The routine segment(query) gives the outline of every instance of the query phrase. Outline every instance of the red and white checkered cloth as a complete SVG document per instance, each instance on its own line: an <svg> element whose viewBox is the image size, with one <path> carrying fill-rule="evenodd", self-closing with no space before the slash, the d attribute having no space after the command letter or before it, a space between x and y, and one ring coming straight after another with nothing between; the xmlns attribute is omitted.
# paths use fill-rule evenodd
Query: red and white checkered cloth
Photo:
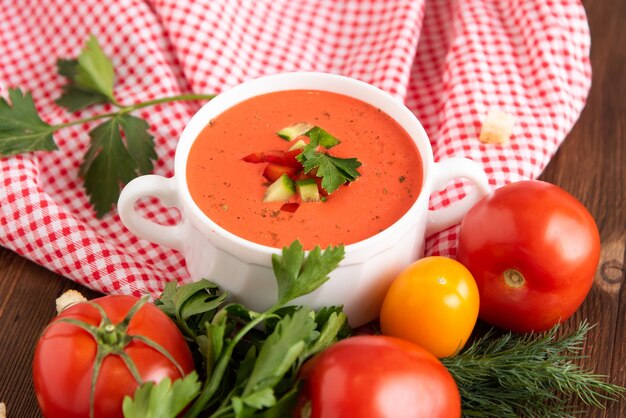
<svg viewBox="0 0 626 418"><path fill-rule="evenodd" d="M404 100L421 120L432 141L436 161L451 156L468 156L483 165L493 187L539 175L580 114L590 86L589 33L583 7L575 0L327 0L161 0L147 1L51 0L36 2L15 0L0 7L0 94L15 86L31 91L44 121L55 124L109 110L103 105L72 115L54 104L64 81L55 71L57 57L76 57L90 33L94 33L116 68L116 98L123 104L187 92L217 93L241 82L267 74L297 70L314 70L348 75L373 84ZM63 129L54 135L60 149L0 159L0 244L66 277L105 293L158 293L166 281L189 277L181 254L139 239L126 230L114 212L99 221L91 209L77 171L88 145L90 125ZM173 158L178 136L200 103L172 103L142 110L137 115L148 120L157 145L156 175L173 176ZM485 145L477 141L482 118L492 106L515 115L517 122L510 145L504 146ZM428 254L455 255L456 227L427 240ZM465 195L467 183L459 182L431 199L431 207L439 208ZM173 212L153 207L146 215L162 223L174 223Z"/></svg>

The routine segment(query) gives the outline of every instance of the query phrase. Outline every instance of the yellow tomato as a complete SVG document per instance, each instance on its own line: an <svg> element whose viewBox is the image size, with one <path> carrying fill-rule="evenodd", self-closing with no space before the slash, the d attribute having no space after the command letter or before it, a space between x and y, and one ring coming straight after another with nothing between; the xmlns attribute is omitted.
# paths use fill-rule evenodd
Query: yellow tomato
<svg viewBox="0 0 626 418"><path fill-rule="evenodd" d="M452 355L464 346L475 325L479 309L479 295L477 286L471 273L460 263L452 259L444 257L426 257L415 262L402 271L393 282L386 295L381 309L380 322L383 334L400 338L414 342L440 358Z"/></svg>

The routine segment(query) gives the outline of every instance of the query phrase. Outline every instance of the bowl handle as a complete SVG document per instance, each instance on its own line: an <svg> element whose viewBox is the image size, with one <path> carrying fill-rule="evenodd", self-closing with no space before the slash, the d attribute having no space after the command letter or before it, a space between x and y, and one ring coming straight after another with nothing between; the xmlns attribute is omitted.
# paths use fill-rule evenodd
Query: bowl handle
<svg viewBox="0 0 626 418"><path fill-rule="evenodd" d="M144 197L158 197L163 204L169 207L178 207L178 196L174 178L167 178L156 175L144 175L134 179L126 185L122 191L118 200L118 212L122 222L130 231L139 237L164 246L181 251L183 247L183 232L181 223L173 226L165 226L148 220L136 211L134 206L137 201Z"/></svg>
<svg viewBox="0 0 626 418"><path fill-rule="evenodd" d="M490 189L487 177L481 166L477 163L469 159L459 157L446 159L434 165L434 179L431 192L438 190L443 190L450 181L456 178L465 178L469 180L474 184L474 188L463 198L443 208L435 210L429 210L428 215L426 229L426 236L432 235L460 222L469 209L484 196L490 193Z"/></svg>

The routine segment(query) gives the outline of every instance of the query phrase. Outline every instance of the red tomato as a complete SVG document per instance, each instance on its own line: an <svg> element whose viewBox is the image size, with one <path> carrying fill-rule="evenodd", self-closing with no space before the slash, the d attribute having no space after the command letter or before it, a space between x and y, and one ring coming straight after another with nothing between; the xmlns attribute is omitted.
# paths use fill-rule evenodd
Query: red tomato
<svg viewBox="0 0 626 418"><path fill-rule="evenodd" d="M301 370L304 383L295 412L295 418L452 418L461 416L460 396L455 381L444 366L429 352L410 342L388 336L358 336L343 340L333 345L309 361Z"/></svg>
<svg viewBox="0 0 626 418"><path fill-rule="evenodd" d="M33 365L33 378L38 401L44 416L51 418L89 417L92 382L94 378L94 365L98 350L120 350L133 362L142 381L158 382L165 377L177 379L191 372L194 368L191 352L184 338L174 323L162 311L150 304L143 305L130 320L126 333L120 333L120 323L139 299L129 296L105 296L104 297L70 307L57 316L44 331L36 347ZM122 400L127 395L133 395L138 383L121 357L115 353L105 356L96 379L93 395L94 417L122 417ZM68 319L80 321L99 328L100 337L95 338L76 324L64 322ZM156 343L166 350L177 365L155 349L136 339L132 336L142 336ZM102 315L91 303L101 306L113 325L100 327Z"/></svg>
<svg viewBox="0 0 626 418"><path fill-rule="evenodd" d="M539 181L522 181L504 186L480 201L468 212L461 224L459 239L458 260L468 268L476 280L480 297L479 317L489 323L516 332L543 331L568 318L576 311L590 290L599 260L600 248L599 234L593 218L582 204L572 196L555 185Z"/></svg>

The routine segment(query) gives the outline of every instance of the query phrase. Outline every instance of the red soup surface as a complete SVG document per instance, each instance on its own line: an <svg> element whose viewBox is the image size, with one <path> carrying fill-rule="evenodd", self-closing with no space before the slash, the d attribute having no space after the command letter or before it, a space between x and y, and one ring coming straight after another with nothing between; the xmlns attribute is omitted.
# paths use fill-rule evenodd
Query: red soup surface
<svg viewBox="0 0 626 418"><path fill-rule="evenodd" d="M379 109L353 98L333 93L313 90L290 90L261 95L237 104L211 120L192 145L187 164L187 181L191 196L202 211L221 227L238 236L257 243L275 247L287 246L298 238L306 249L321 246L355 243L370 237L392 225L412 206L420 192L422 181L422 163L416 146L404 129ZM323 202L303 202L294 213L279 210L283 202L262 202L268 183L262 175L265 165L246 162L241 159L251 153L275 150L287 150L291 144L278 136L276 132L297 122L306 122L323 128L342 142L326 152L338 158L356 158L363 164L358 170L361 176L346 186L341 186Z"/></svg>

